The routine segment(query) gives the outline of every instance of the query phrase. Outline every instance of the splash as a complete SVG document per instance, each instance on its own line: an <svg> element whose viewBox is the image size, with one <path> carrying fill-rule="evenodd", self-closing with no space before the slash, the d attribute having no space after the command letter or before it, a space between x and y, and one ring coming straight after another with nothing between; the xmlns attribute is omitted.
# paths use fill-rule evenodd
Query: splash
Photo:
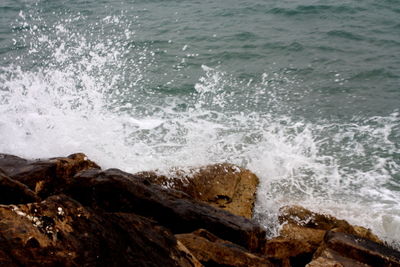
<svg viewBox="0 0 400 267"><path fill-rule="evenodd" d="M90 25L84 15L53 14L62 18L49 25L35 12L29 14L21 13L15 28L14 52L10 57L9 64L0 68L0 147L2 152L30 158L61 156L82 151L105 168L117 167L130 172L155 169L165 172L173 166L191 167L220 162L231 162L250 169L258 175L261 181L255 216L275 234L278 228L276 213L281 206L296 203L320 212L328 212L353 223L370 227L382 237L396 245L400 239L400 190L399 177L400 165L398 144L400 128L400 117L397 111L386 117L354 118L349 121L324 120L311 122L293 115L290 107L292 92L303 85L300 81L286 72L271 72L247 79L239 78L222 70L223 66L213 68L203 65L201 75L189 91L173 95L154 90L154 73L159 59L149 43L136 41L136 21L127 19L124 13L117 16L105 16ZM191 50L189 45L183 50Z"/></svg>

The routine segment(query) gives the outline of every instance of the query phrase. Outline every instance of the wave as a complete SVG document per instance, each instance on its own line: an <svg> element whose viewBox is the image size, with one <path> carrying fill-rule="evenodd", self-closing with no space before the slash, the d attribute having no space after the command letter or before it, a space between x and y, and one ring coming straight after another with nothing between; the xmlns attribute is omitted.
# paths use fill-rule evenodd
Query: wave
<svg viewBox="0 0 400 267"><path fill-rule="evenodd" d="M12 53L8 64L0 68L0 147L2 152L30 158L61 156L82 151L105 168L116 167L132 172L155 169L165 173L173 166L196 166L219 162L231 162L250 169L258 175L261 180L256 208L257 218L269 228L277 230L276 211L283 205L296 203L317 211L328 212L357 224L361 222L389 241L396 242L400 240L399 178L400 166L399 149L400 115L398 109L385 116L355 117L348 120L337 118L308 120L293 112L291 103L307 96L308 92L296 76L289 75L290 71L270 72L243 78L216 67L202 66L193 82L178 87L176 80L162 83L159 77L166 73L150 43L135 44L135 25L123 16L108 16L89 24L83 15L70 15L44 27L34 27L43 24L39 16L20 17L19 24L29 24L26 28L15 30L16 40L28 45L16 58ZM299 50L302 44L294 43L285 48ZM221 54L226 57L238 59L241 54ZM369 75L382 75L382 70L378 71ZM85 29L76 26L87 23ZM260 55L250 54L253 59ZM182 62L183 69L188 67Z"/></svg>

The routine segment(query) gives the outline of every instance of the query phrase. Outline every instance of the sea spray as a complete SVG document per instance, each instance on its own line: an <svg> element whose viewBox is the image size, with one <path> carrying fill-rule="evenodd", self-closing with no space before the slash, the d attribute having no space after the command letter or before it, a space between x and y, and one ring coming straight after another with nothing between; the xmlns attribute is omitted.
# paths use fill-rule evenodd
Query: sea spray
<svg viewBox="0 0 400 267"><path fill-rule="evenodd" d="M370 228L383 238L398 247L400 221L399 146L400 118L398 109L385 116L355 116L348 118L335 117L325 118L302 116L295 104L309 97L311 89L291 68L267 71L248 77L242 77L221 64L215 66L206 60L197 65L189 60L197 55L194 45L179 46L179 55L170 56L165 47L174 42L145 42L138 40L140 19L124 13L100 16L91 22L86 14L55 13L48 19L37 9L30 12L21 11L14 27L13 49L5 58L0 70L0 151L30 158L61 156L81 151L86 153L104 168L115 167L131 172L156 169L164 173L176 166L187 168L220 162L231 162L250 169L260 177L261 182L257 197L256 218L275 235L279 227L275 215L282 205L299 204L318 212L325 212ZM187 81L183 87L182 82L188 73ZM335 73L333 79L343 76Z"/></svg>

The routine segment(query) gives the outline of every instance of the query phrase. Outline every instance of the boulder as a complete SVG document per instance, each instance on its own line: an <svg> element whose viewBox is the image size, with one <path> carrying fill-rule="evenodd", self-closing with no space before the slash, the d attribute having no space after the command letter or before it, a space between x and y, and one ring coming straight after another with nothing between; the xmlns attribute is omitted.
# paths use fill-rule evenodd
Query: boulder
<svg viewBox="0 0 400 267"><path fill-rule="evenodd" d="M328 231L324 238L324 242L315 254L313 258L318 259L319 257L326 258L338 261L344 266L354 266L344 263L346 258L350 259L353 261L372 266L400 266L400 252L392 249L379 243L374 242L368 239L353 235L344 233Z"/></svg>
<svg viewBox="0 0 400 267"><path fill-rule="evenodd" d="M315 249L309 244L307 242L300 239L291 239L279 237L267 241L264 252L265 256L277 262L280 262L282 266L303 266L307 263L311 261Z"/></svg>
<svg viewBox="0 0 400 267"><path fill-rule="evenodd" d="M203 229L199 229L192 233L176 235L177 239L187 247L200 262L206 266L222 266L226 267L230 266L255 267L260 267L275 266L268 259L252 254L244 248L225 240L221 239L209 232Z"/></svg>
<svg viewBox="0 0 400 267"><path fill-rule="evenodd" d="M363 267L373 267L370 265L368 265L355 260L350 258L344 257L332 250L328 249L324 249L318 256L318 257L313 260L308 264L305 266L310 267Z"/></svg>
<svg viewBox="0 0 400 267"><path fill-rule="evenodd" d="M364 238L366 238L378 243L383 243L376 235L371 232L371 230L360 226L354 226L348 223L347 221L338 219L330 215L316 213L304 208L300 206L285 206L280 209L279 221L282 223L288 224L282 233L292 237L298 236L300 238L308 236L311 243L318 243L318 239L323 236L321 231L312 231L311 229L348 233Z"/></svg>
<svg viewBox="0 0 400 267"><path fill-rule="evenodd" d="M170 231L151 220L133 214L119 213L100 213L84 207L79 203L64 195L55 195L42 202L22 205L0 205L0 261L8 266L160 266L160 262L164 266L202 266L184 251Z"/></svg>
<svg viewBox="0 0 400 267"><path fill-rule="evenodd" d="M19 204L33 202L40 200L38 196L31 190L25 185L6 176L4 172L0 168L0 204Z"/></svg>
<svg viewBox="0 0 400 267"><path fill-rule="evenodd" d="M343 257L333 251L329 250L325 250L322 255L321 255L306 265L306 267L373 267L370 265L364 264L353 259L347 258L348 257Z"/></svg>
<svg viewBox="0 0 400 267"><path fill-rule="evenodd" d="M288 222L289 223L295 224L309 228L324 230L341 229L344 231L349 231L354 232L353 228L348 222L344 220L340 220L330 215L316 213L304 208L300 206L285 206L280 209L280 213L279 218L280 223Z"/></svg>
<svg viewBox="0 0 400 267"><path fill-rule="evenodd" d="M196 201L178 192L171 190L167 190L158 185L153 184L141 176L126 173L117 169L111 169L104 171L92 169L78 173L69 185L65 192L85 205L110 212L122 212L135 213L142 216L152 218L171 230L176 234L192 232L198 229L203 228L227 240L240 245L253 252L260 251L265 244L265 231L256 223L243 217L235 215L223 210L215 208L204 203Z"/></svg>
<svg viewBox="0 0 400 267"><path fill-rule="evenodd" d="M80 171L92 168L100 169L100 167L95 163L87 159L87 156L81 153L78 153L65 157L52 158L43 160L27 160L16 156L5 154L0 154L0 167L9 177L26 185L38 195L44 198L52 194L57 194L70 178Z"/></svg>
<svg viewBox="0 0 400 267"><path fill-rule="evenodd" d="M360 226L353 226L346 221L338 219L330 215L316 213L304 208L300 206L285 206L280 209L279 221L282 225L279 237L267 242L266 248L268 256L280 259L284 262L290 262L290 266L303 266L311 260L312 256L323 243L324 237L328 231L346 233L369 239L375 242L383 243L370 230ZM330 257L324 254L314 259L310 266L364 266L363 264L354 259L340 256Z"/></svg>
<svg viewBox="0 0 400 267"><path fill-rule="evenodd" d="M307 243L307 244L315 249L319 247L320 244L323 240L323 238L326 232L325 230L310 228L291 223L287 223L282 226L282 228L280 231L280 237L288 239L296 240L300 240Z"/></svg>
<svg viewBox="0 0 400 267"><path fill-rule="evenodd" d="M205 202L212 206L226 210L234 214L248 218L252 218L256 192L259 181L257 176L248 170L239 167L234 165L225 163L212 165L186 171L175 169L174 174L169 177L158 174L154 172L147 172L137 173L136 175L141 176L153 183L161 185L165 187L185 192L191 197L196 200Z"/></svg>

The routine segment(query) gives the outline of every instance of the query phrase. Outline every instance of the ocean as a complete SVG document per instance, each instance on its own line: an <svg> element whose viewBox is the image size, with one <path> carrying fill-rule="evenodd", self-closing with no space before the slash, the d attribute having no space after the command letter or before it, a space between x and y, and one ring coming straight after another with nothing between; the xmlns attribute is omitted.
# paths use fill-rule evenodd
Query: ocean
<svg viewBox="0 0 400 267"><path fill-rule="evenodd" d="M318 212L325 212L371 229L394 247L400 248L400 1L318 0L281 1L241 0L200 1L194 0L100 0L1 0L0 6L0 152L28 158L46 158L82 152L105 168L115 167L130 172L153 170L166 174L171 167L191 168L219 162L230 162L249 169L260 177L255 218L274 235L278 232L277 212L283 205L298 204Z"/></svg>

